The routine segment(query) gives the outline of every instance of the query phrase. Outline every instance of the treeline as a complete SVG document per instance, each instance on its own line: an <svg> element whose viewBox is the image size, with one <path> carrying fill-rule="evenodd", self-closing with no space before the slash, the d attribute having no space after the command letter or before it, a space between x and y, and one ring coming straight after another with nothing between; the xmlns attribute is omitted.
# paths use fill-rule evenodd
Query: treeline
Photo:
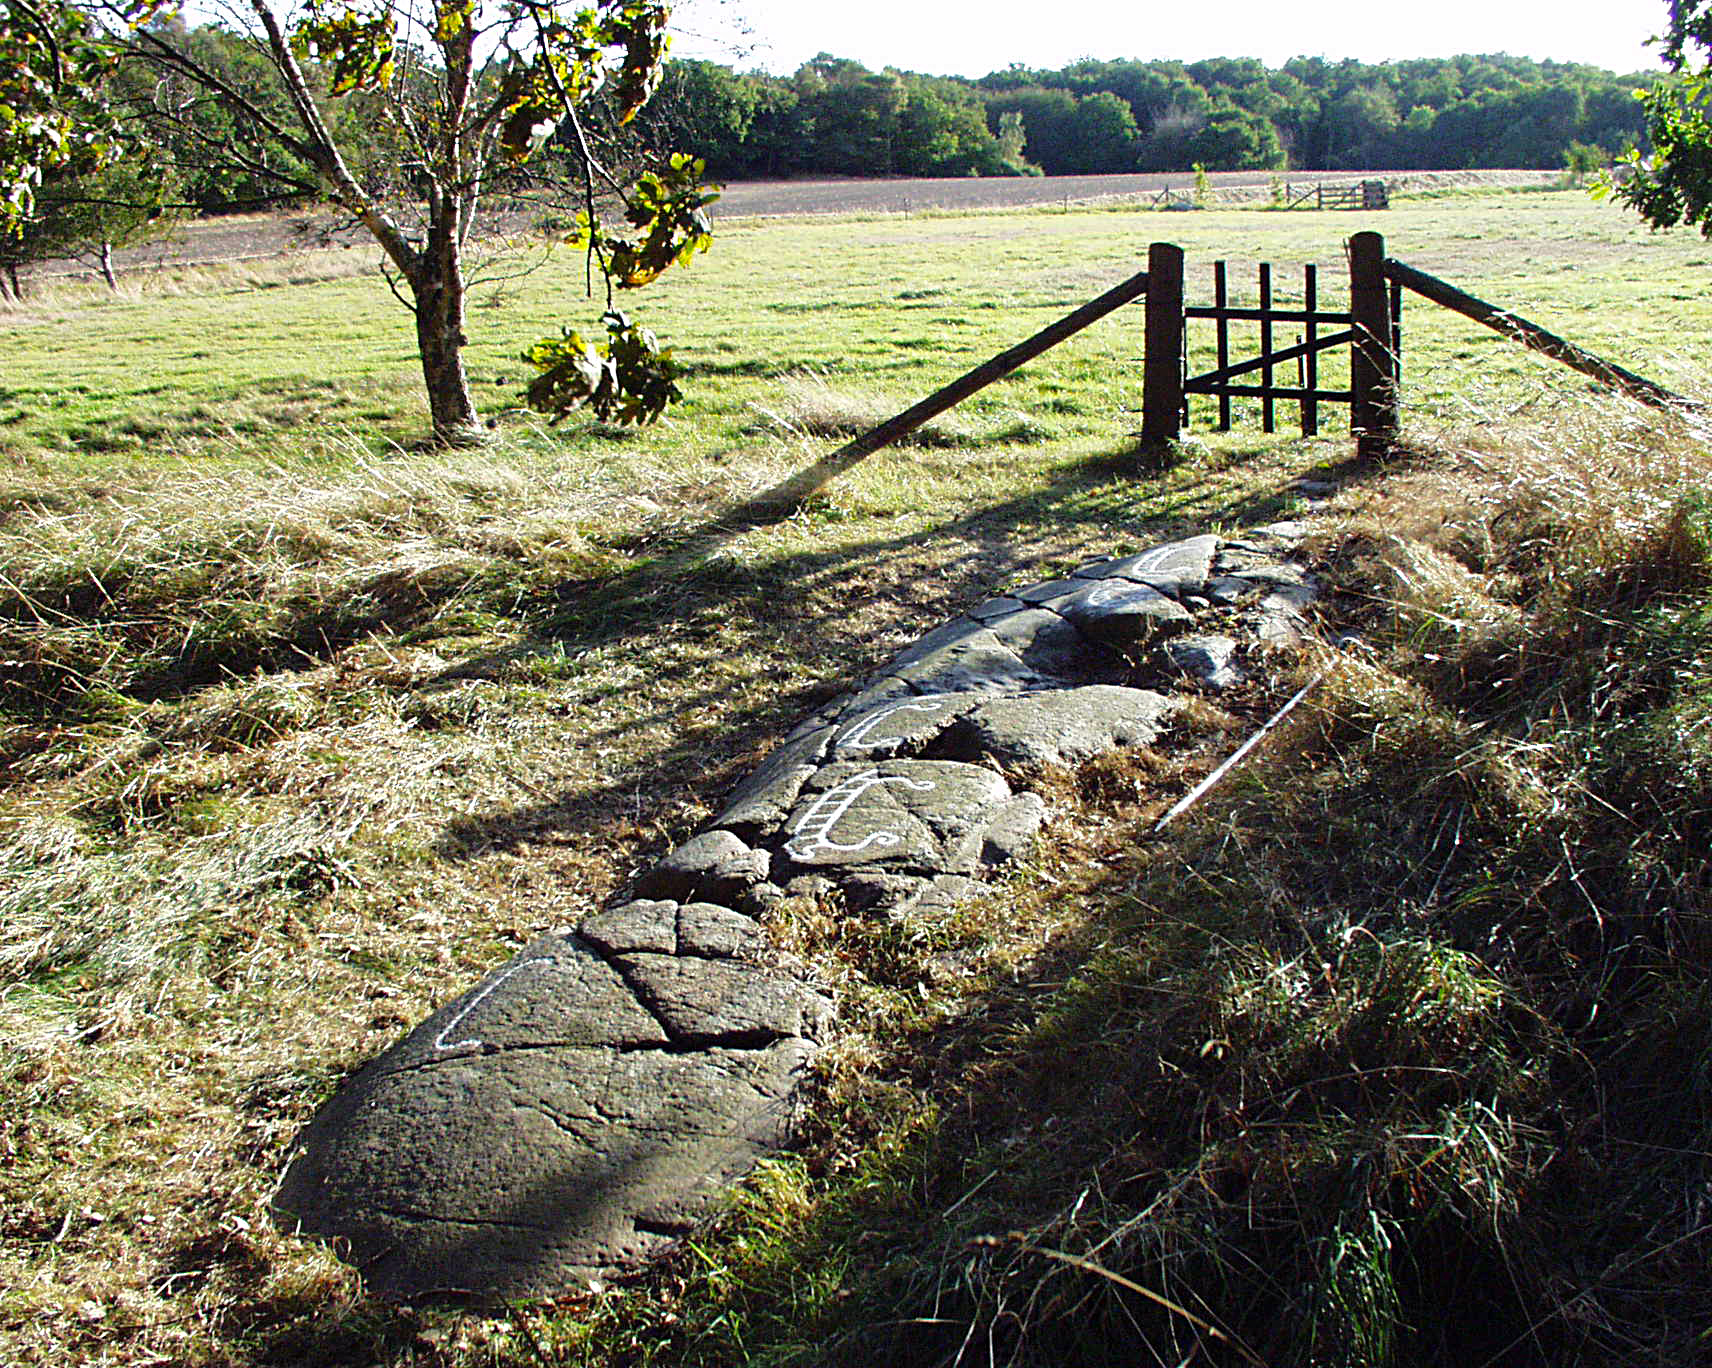
<svg viewBox="0 0 1712 1368"><path fill-rule="evenodd" d="M594 104L585 121L602 155L622 169L642 150L694 152L716 180L817 176L966 176L1259 169L1591 167L1645 139L1643 112L1633 92L1647 77L1500 55L1368 64L1300 57L1275 70L1252 58L1192 62L1087 59L1053 71L1017 66L974 80L868 68L824 53L784 78L689 59L669 63L663 87L635 125L621 128ZM131 239L165 212L230 212L316 198L325 192L314 170L291 155L262 123L208 97L205 89L139 60L119 64L108 93L135 130L138 155L99 178L43 186L44 212L24 236L0 244L0 280L22 262ZM348 154L349 168L371 193L389 200L414 193L400 135L375 94L360 92L322 101L322 113ZM270 123L290 122L286 97L252 40L215 25L189 26L176 14L153 25ZM553 180L575 158L562 156L562 132L496 190L509 194ZM325 84L307 59L312 85Z"/></svg>
<svg viewBox="0 0 1712 1368"><path fill-rule="evenodd" d="M643 135L656 144L696 150L716 177L734 180L814 175L945 176L1244 169L1432 169L1588 166L1645 143L1644 119L1633 92L1649 78L1584 66L1496 55L1369 63L1298 57L1274 70L1251 58L1218 58L1195 62L1088 59L1051 71L1016 66L972 81L892 70L873 72L858 62L821 54L787 78L739 71L707 61L675 61Z"/></svg>

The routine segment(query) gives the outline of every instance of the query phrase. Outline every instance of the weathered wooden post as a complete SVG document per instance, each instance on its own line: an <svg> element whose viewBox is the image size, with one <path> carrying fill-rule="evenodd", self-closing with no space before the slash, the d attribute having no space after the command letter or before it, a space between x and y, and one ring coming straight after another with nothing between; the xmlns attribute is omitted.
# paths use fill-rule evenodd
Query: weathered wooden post
<svg viewBox="0 0 1712 1368"><path fill-rule="evenodd" d="M1356 439L1358 455L1364 459L1384 457L1395 444L1398 429L1397 364L1390 343L1392 329L1385 268L1384 240L1380 233L1368 231L1355 234L1348 243L1351 323L1357 335L1351 348L1351 429Z"/></svg>
<svg viewBox="0 0 1712 1368"><path fill-rule="evenodd" d="M1142 454L1159 464L1180 434L1183 400L1183 301L1184 251L1172 243L1150 244L1147 294L1145 299Z"/></svg>
<svg viewBox="0 0 1712 1368"><path fill-rule="evenodd" d="M1304 269L1304 310L1307 315L1305 326L1306 343L1309 349L1305 357L1303 382L1305 394L1301 404L1301 428L1303 436L1316 436L1319 429L1318 403L1314 395L1318 388L1318 371L1316 343L1318 326L1314 316L1318 309L1317 268L1315 264L1307 264Z"/></svg>

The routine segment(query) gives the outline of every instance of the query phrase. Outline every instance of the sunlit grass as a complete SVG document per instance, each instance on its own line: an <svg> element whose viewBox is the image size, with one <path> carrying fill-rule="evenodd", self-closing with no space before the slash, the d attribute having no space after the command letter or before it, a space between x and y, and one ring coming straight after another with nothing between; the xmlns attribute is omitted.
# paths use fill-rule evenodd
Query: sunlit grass
<svg viewBox="0 0 1712 1368"><path fill-rule="evenodd" d="M47 1364L506 1363L684 1362L861 1357L928 1362L941 1333L1052 1362L1137 1361L1136 1307L1098 1275L1029 1252L1030 1243L1084 1256L1259 1340L1287 1311L1322 1337L1267 1341L1281 1356L1338 1337L1379 1362L1414 1291L1386 1244L1419 1236L1412 1200L1455 1210L1464 1282L1503 1266L1553 1288L1551 1268L1508 1258L1543 1209L1525 1205L1542 1158L1540 1086L1568 1047L1543 1023L1569 980L1547 963L1503 960L1427 913L1492 906L1545 875L1572 906L1583 886L1693 890L1693 851L1659 825L1631 856L1593 828L1617 775L1668 767L1680 820L1706 771L1695 529L1682 497L1706 480L1700 439L1612 403L1587 405L1585 383L1425 305L1408 313L1406 432L1424 456L1391 472L1349 472L1336 409L1316 443L1280 436L1195 430L1181 465L1138 474L1140 310L1124 311L952 413L925 441L873 456L786 519L730 526L729 513L846 437L1134 272L1155 236L1189 249L1192 288L1209 294L1208 263L1321 264L1322 299L1338 298L1343 236L1371 225L1398 255L1665 381L1698 386L1685 341L1706 333L1703 243L1644 231L1573 194L1409 203L1382 215L1084 212L729 224L714 252L634 305L679 344L689 398L657 429L548 428L514 409L523 344L556 323L593 321L574 260L473 293L471 368L495 441L456 457L415 450L426 424L405 317L378 282L329 262L304 283L209 273L115 299L69 290L0 317L0 774L7 800L0 822L0 1360ZM1375 650L1341 657L1275 766L1254 769L1169 845L1146 840L1145 820L1245 732L1271 695L1196 709L1181 753L1137 755L1052 781L1061 821L1033 868L950 926L867 926L822 907L791 908L775 930L839 985L850 1034L827 1062L804 1150L765 1169L718 1232L641 1285L506 1321L377 1308L326 1251L273 1229L265 1204L293 1131L338 1079L539 929L575 918L691 829L785 729L949 611L1095 554L1301 512L1303 474L1347 481L1322 547L1338 610ZM1638 759L1601 771L1578 708L1611 664L1647 687L1621 740ZM1696 949L1648 969L1662 993L1613 1004L1697 1041ZM1315 1092L1359 1048L1377 1070L1431 1068L1464 1081L1441 1094ZM1350 1163L1414 1184L1410 1201L1337 1187ZM1260 1247L1239 1230L1244 1184L1271 1202ZM1583 1255L1637 1286L1594 1231Z"/></svg>

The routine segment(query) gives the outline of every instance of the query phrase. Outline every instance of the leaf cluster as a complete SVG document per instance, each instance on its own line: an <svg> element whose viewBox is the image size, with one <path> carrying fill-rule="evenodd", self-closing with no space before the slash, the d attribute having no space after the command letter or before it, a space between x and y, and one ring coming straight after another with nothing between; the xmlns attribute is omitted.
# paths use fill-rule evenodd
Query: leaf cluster
<svg viewBox="0 0 1712 1368"><path fill-rule="evenodd" d="M327 78L329 94L336 96L389 84L394 70L394 20L389 8L365 14L347 4L336 10L316 0L293 35L293 48L299 57L309 57L321 62Z"/></svg>
<svg viewBox="0 0 1712 1368"><path fill-rule="evenodd" d="M16 234L28 218L44 174L55 169L76 173L94 171L116 154L118 127L102 88L116 61L116 51L103 32L83 12L58 4L37 5L26 0L0 0L0 234ZM143 23L159 9L164 0L128 0L117 8L120 19L131 24Z"/></svg>
<svg viewBox="0 0 1712 1368"><path fill-rule="evenodd" d="M706 251L712 240L707 207L720 197L718 191L701 184L705 163L686 154L674 154L663 168L646 172L638 180L625 213L626 221L643 232L639 239L607 238L608 264L616 284L624 288L637 288L649 284L673 264L687 265L697 253Z"/></svg>
<svg viewBox="0 0 1712 1368"><path fill-rule="evenodd" d="M1712 236L1712 122L1708 118L1708 105L1712 90L1712 0L1682 0L1672 5L1669 30L1657 41L1675 76L1635 95L1644 109L1654 153L1649 159L1632 152L1627 160L1625 181L1614 189L1617 197L1655 228L1683 225L1697 226L1705 236Z"/></svg>
<svg viewBox="0 0 1712 1368"><path fill-rule="evenodd" d="M560 338L537 341L521 357L539 372L526 389L528 405L559 422L583 406L604 422L644 424L658 419L669 404L683 398L676 382L682 371L668 347L662 347L653 332L634 323L625 313L614 310L602 316L607 335L605 342L590 342L574 329L564 328Z"/></svg>

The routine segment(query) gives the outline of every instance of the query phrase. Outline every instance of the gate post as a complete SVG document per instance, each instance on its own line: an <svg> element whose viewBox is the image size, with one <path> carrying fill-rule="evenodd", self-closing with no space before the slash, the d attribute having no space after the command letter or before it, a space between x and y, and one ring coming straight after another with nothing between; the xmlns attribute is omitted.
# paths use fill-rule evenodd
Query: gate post
<svg viewBox="0 0 1712 1368"><path fill-rule="evenodd" d="M1397 359L1390 345L1392 327L1384 267L1384 240L1380 233L1368 231L1355 234L1349 242L1351 324L1358 334L1351 348L1351 429L1356 439L1358 455L1364 459L1383 458L1395 444L1398 430Z"/></svg>
<svg viewBox="0 0 1712 1368"><path fill-rule="evenodd" d="M1184 252L1177 245L1156 242L1150 245L1148 263L1148 286L1145 304L1142 451L1161 463L1170 444L1179 437L1183 404L1182 374L1183 352L1183 296Z"/></svg>

